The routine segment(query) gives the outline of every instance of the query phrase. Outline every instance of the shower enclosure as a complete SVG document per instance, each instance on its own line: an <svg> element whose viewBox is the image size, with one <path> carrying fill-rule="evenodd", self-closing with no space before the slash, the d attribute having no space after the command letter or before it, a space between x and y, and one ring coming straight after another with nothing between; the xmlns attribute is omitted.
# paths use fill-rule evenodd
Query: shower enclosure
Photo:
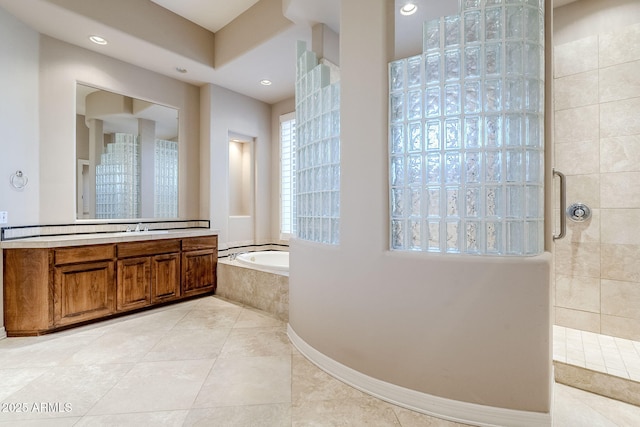
<svg viewBox="0 0 640 427"><path fill-rule="evenodd" d="M563 25L554 49L554 81L555 101L554 122L555 166L567 175L567 204L582 203L591 208L591 217L583 221L567 221L567 236L555 244L555 323L560 326L640 341L640 258L640 193L637 182L640 177L640 123L637 118L640 114L640 94L638 90L640 65L640 23L599 29L596 25L579 34L578 29L594 20L618 22L622 19L624 1L617 1L618 5L602 5L589 16L576 17L569 5L558 12L565 21L570 19L573 26ZM566 214L556 206L555 217Z"/></svg>

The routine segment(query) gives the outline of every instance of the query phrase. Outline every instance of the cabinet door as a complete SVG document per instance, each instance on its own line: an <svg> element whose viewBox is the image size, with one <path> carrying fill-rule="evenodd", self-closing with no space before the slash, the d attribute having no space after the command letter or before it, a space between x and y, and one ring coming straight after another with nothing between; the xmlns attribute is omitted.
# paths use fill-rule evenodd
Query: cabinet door
<svg viewBox="0 0 640 427"><path fill-rule="evenodd" d="M190 251L182 253L182 290L184 296L194 294L207 292L215 290L215 283L216 253L215 249L207 249L205 250Z"/></svg>
<svg viewBox="0 0 640 427"><path fill-rule="evenodd" d="M144 307L150 304L151 268L151 257L140 257L118 260L117 269L117 307L118 311L127 310Z"/></svg>
<svg viewBox="0 0 640 427"><path fill-rule="evenodd" d="M155 303L179 297L180 295L180 257L178 253L173 254L159 255L151 257L152 268L151 285L151 302Z"/></svg>
<svg viewBox="0 0 640 427"><path fill-rule="evenodd" d="M115 300L114 277L115 263L111 261L96 262L59 266L54 268L54 325L60 326L97 318L111 314L115 311Z"/></svg>

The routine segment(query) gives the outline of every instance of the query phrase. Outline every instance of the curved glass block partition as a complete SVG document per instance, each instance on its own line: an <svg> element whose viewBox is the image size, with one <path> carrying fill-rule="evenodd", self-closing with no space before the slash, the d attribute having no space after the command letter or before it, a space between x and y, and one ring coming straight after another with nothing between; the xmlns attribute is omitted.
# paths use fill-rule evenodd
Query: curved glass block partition
<svg viewBox="0 0 640 427"><path fill-rule="evenodd" d="M340 86L337 67L328 63L319 63L316 54L306 49L306 43L298 41L297 52L297 75L295 95L297 136L296 157L296 236L301 239L330 244L339 244L340 175Z"/></svg>
<svg viewBox="0 0 640 427"><path fill-rule="evenodd" d="M391 249L490 255L535 255L543 252L543 179L544 53L544 2L540 0L463 0L462 13L426 22L424 26L422 55L394 61L389 65L390 97L390 173Z"/></svg>

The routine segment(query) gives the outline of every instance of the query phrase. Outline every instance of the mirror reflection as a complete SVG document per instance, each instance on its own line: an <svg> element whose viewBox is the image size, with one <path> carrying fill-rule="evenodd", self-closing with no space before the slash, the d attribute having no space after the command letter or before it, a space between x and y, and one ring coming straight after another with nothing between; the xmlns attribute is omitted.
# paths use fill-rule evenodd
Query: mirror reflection
<svg viewBox="0 0 640 427"><path fill-rule="evenodd" d="M84 84L76 84L76 149L77 171L77 218L84 219L178 218L178 110L173 108L92 87Z"/></svg>

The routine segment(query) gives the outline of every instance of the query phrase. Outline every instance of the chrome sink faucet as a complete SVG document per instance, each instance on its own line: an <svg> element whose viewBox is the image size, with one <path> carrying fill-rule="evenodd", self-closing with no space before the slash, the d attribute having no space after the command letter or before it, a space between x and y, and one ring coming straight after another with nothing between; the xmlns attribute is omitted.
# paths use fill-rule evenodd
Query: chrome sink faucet
<svg viewBox="0 0 640 427"><path fill-rule="evenodd" d="M136 225L135 232L140 232L141 230L141 225L143 224L139 223Z"/></svg>

